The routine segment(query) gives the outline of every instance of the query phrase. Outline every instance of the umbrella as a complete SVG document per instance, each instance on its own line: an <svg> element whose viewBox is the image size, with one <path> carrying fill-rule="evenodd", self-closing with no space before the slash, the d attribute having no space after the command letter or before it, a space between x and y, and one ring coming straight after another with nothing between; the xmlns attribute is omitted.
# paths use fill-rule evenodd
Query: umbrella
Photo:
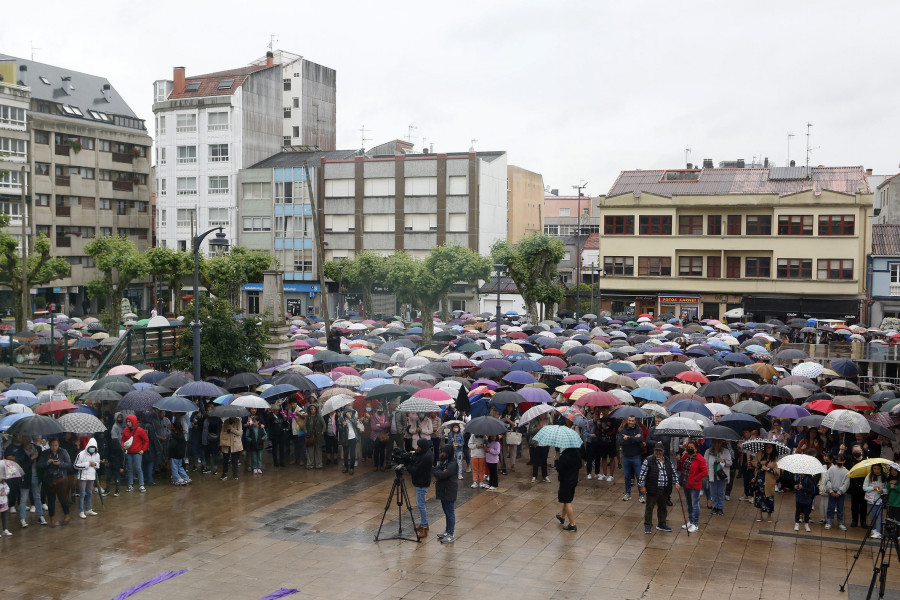
<svg viewBox="0 0 900 600"><path fill-rule="evenodd" d="M799 406L788 404L781 404L768 411L767 415L770 417L793 419L810 416L809 411Z"/></svg>
<svg viewBox="0 0 900 600"><path fill-rule="evenodd" d="M694 420L678 416L673 416L662 420L655 429L655 435L692 436L699 437L702 435L700 425Z"/></svg>
<svg viewBox="0 0 900 600"><path fill-rule="evenodd" d="M8 390L21 390L30 392L35 395L39 393L38 389L35 385L23 382L18 382L9 386Z"/></svg>
<svg viewBox="0 0 900 600"><path fill-rule="evenodd" d="M859 393L861 391L859 387L853 383L849 381L840 379L837 379L830 382L824 386L825 389L840 390L846 390Z"/></svg>
<svg viewBox="0 0 900 600"><path fill-rule="evenodd" d="M33 413L29 412L25 412L21 413L15 413L6 415L0 418L0 432L8 430L13 424L22 419L27 417L32 416Z"/></svg>
<svg viewBox="0 0 900 600"><path fill-rule="evenodd" d="M651 413L644 409L633 406L623 406L610 413L610 418L624 419L632 416L639 419L645 419L653 416Z"/></svg>
<svg viewBox="0 0 900 600"><path fill-rule="evenodd" d="M401 398L405 399L411 396L412 392L405 388L398 385L389 384L387 385L382 385L366 393L366 399L379 400L387 400L395 398Z"/></svg>
<svg viewBox="0 0 900 600"><path fill-rule="evenodd" d="M825 473L825 466L814 456L802 454L794 454L782 457L777 462L778 468L791 473L798 474L817 475Z"/></svg>
<svg viewBox="0 0 900 600"><path fill-rule="evenodd" d="M81 399L85 400L89 400L93 402L114 401L118 401L122 399L122 394L112 390L104 388L93 389L81 395Z"/></svg>
<svg viewBox="0 0 900 600"><path fill-rule="evenodd" d="M84 435L91 435L106 431L107 427L95 416L85 413L76 412L63 415L57 420L63 431Z"/></svg>
<svg viewBox="0 0 900 600"><path fill-rule="evenodd" d="M703 374L696 371L692 371L688 370L679 373L675 375L676 378L688 382L704 384L708 384L710 380L705 376Z"/></svg>
<svg viewBox="0 0 900 600"><path fill-rule="evenodd" d="M49 402L43 403L34 410L34 414L45 415L57 414L61 413L76 410L76 406L66 400L52 400Z"/></svg>
<svg viewBox="0 0 900 600"><path fill-rule="evenodd" d="M682 399L674 402L667 407L671 413L678 413L688 411L698 413L708 418L712 416L712 412L707 408L705 404L689 399Z"/></svg>
<svg viewBox="0 0 900 600"><path fill-rule="evenodd" d="M217 386L211 383L204 381L190 381L177 389L176 394L180 396L189 397L205 397L212 398L217 397L222 394L222 390Z"/></svg>
<svg viewBox="0 0 900 600"><path fill-rule="evenodd" d="M868 475L872 466L876 464L881 464L888 467L892 467L900 471L900 465L887 459L881 458L870 458L858 462L848 473L849 477L853 478L860 477L864 477Z"/></svg>
<svg viewBox="0 0 900 600"><path fill-rule="evenodd" d="M703 385L695 392L697 396L706 397L724 396L737 393L741 393L745 390L732 380L717 380Z"/></svg>
<svg viewBox="0 0 900 600"><path fill-rule="evenodd" d="M163 397L159 394L145 389L146 390L136 390L129 392L119 401L118 410L131 410L137 412L141 412L149 410Z"/></svg>
<svg viewBox="0 0 900 600"><path fill-rule="evenodd" d="M121 364L110 369L107 373L109 375L130 375L138 372L139 370L135 367L131 365Z"/></svg>
<svg viewBox="0 0 900 600"><path fill-rule="evenodd" d="M277 399L293 395L299 391L297 387L289 384L277 384L267 389L260 394L262 398L266 399L268 401L273 402ZM373 381L386 381L378 379Z"/></svg>
<svg viewBox="0 0 900 600"><path fill-rule="evenodd" d="M567 427L555 425L548 425L541 428L533 437L533 441L538 444L544 446L550 446L564 449L581 447L583 443L579 435L573 430Z"/></svg>
<svg viewBox="0 0 900 600"><path fill-rule="evenodd" d="M713 424L712 420L708 417L706 415L695 412L687 411L681 411L683 412L678 412L675 416L688 419L693 421L697 423L704 428L712 426Z"/></svg>
<svg viewBox="0 0 900 600"><path fill-rule="evenodd" d="M34 414L30 407L20 403L16 404L7 405L5 408L7 414L17 414L21 413Z"/></svg>
<svg viewBox="0 0 900 600"><path fill-rule="evenodd" d="M807 427L820 427L825 415L809 415L811 416L802 417L792 421L791 426L794 427L806 426Z"/></svg>
<svg viewBox="0 0 900 600"><path fill-rule="evenodd" d="M756 416L763 414L769 411L770 407L764 403L752 400L747 400L736 403L732 408L733 412L738 412Z"/></svg>
<svg viewBox="0 0 900 600"><path fill-rule="evenodd" d="M541 403L527 410L518 420L519 425L523 425L540 416L540 415L550 413L554 411L553 407L547 404Z"/></svg>
<svg viewBox="0 0 900 600"><path fill-rule="evenodd" d="M737 441L741 438L734 430L728 427L720 425L712 425L703 429L702 437L706 439L717 439L725 441Z"/></svg>
<svg viewBox="0 0 900 600"><path fill-rule="evenodd" d="M345 406L352 404L354 400L353 396L342 394L338 394L328 399L323 406L321 413L324 415L336 411Z"/></svg>
<svg viewBox="0 0 900 600"><path fill-rule="evenodd" d="M733 413L721 417L718 421L718 424L724 425L737 431L741 431L747 429L752 429L761 427L761 423L752 416L741 413Z"/></svg>
<svg viewBox="0 0 900 600"><path fill-rule="evenodd" d="M52 436L57 435L63 432L62 428L57 420L48 416L38 415L29 415L28 417L20 419L8 429L9 435L28 436Z"/></svg>
<svg viewBox="0 0 900 600"><path fill-rule="evenodd" d="M406 400L399 405L397 410L405 412L440 412L440 406L435 403L436 402L427 398L418 397L414 397ZM376 391L380 389L382 388L376 388Z"/></svg>
<svg viewBox="0 0 900 600"><path fill-rule="evenodd" d="M608 392L596 391L592 392L588 392L580 396L575 402L575 406L601 407L606 406L617 406L623 403L622 401L614 395Z"/></svg>
<svg viewBox="0 0 900 600"><path fill-rule="evenodd" d="M187 398L177 395L172 395L174 396L163 397L153 405L153 408L166 411L178 413L187 413L194 412L199 410L197 405Z"/></svg>
<svg viewBox="0 0 900 600"><path fill-rule="evenodd" d="M13 378L25 378L25 375L17 368L12 366L4 365L0 367L0 379Z"/></svg>
<svg viewBox="0 0 900 600"><path fill-rule="evenodd" d="M892 441L896 441L896 435L886 427L879 422L875 420L869 420L869 424L871 429L871 432L876 434L887 438Z"/></svg>
<svg viewBox="0 0 900 600"><path fill-rule="evenodd" d="M33 381L33 385L40 388L53 388L63 381L65 378L62 376L54 374L47 374L38 377Z"/></svg>
<svg viewBox="0 0 900 600"><path fill-rule="evenodd" d="M491 397L490 402L493 404L510 404L508 403L518 404L529 401L524 396L516 392L506 390L497 393ZM538 388L529 388L532 389L540 389ZM469 431L468 427L466 431Z"/></svg>
<svg viewBox="0 0 900 600"><path fill-rule="evenodd" d="M500 435L507 433L506 425L498 418L487 416L472 418L466 426L466 432L475 435L485 436Z"/></svg>
<svg viewBox="0 0 900 600"><path fill-rule="evenodd" d="M798 376L807 377L811 379L815 379L824 372L824 366L815 362L804 362L794 366L791 370L791 375Z"/></svg>
<svg viewBox="0 0 900 600"><path fill-rule="evenodd" d="M791 449L784 444L773 440L756 439L743 442L740 446L741 450L747 453L755 454L764 450L766 445L773 445L777 451L779 456L791 455Z"/></svg>
<svg viewBox="0 0 900 600"><path fill-rule="evenodd" d="M843 431L851 433L869 433L872 429L869 421L860 414L849 410L841 409L830 411L823 420L822 426L837 431Z"/></svg>
<svg viewBox="0 0 900 600"><path fill-rule="evenodd" d="M271 407L268 402L258 396L252 395L245 395L234 398L230 404L232 406L237 406L247 408L253 408L267 410Z"/></svg>
<svg viewBox="0 0 900 600"><path fill-rule="evenodd" d="M19 464L11 460L0 460L0 480L6 480L14 478L24 477L24 471Z"/></svg>
<svg viewBox="0 0 900 600"><path fill-rule="evenodd" d="M249 411L245 408L240 406L226 405L220 405L213 408L209 413L209 415L223 419L233 417L245 417L249 415Z"/></svg>
<svg viewBox="0 0 900 600"><path fill-rule="evenodd" d="M858 375L859 369L857 365L851 360L842 358L830 360L830 365L833 370L843 377L854 377Z"/></svg>
<svg viewBox="0 0 900 600"><path fill-rule="evenodd" d="M192 375L182 372L174 372L157 382L158 385L172 389L177 389L193 380Z"/></svg>

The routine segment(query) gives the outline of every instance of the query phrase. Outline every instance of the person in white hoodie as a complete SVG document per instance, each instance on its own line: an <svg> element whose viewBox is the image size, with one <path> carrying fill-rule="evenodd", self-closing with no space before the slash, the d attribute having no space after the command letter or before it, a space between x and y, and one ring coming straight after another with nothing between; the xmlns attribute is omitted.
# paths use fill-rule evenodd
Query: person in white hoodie
<svg viewBox="0 0 900 600"><path fill-rule="evenodd" d="M80 518L85 519L88 515L95 516L99 514L92 510L92 497L97 471L100 465L101 461L97 443L95 439L91 438L85 448L77 456L74 465L79 483L80 487L79 503L80 507Z"/></svg>

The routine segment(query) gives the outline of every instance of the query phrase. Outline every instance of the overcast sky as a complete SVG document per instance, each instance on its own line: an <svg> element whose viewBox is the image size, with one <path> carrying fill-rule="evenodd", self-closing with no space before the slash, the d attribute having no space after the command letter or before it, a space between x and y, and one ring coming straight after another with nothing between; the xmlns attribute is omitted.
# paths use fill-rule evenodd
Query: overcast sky
<svg viewBox="0 0 900 600"><path fill-rule="evenodd" d="M372 144L406 136L411 123L418 150L424 136L436 151L466 151L473 142L478 150L507 150L510 163L543 174L545 185L568 193L581 179L589 182L586 194L605 194L621 169L681 168L689 145L693 162L766 156L777 165L786 164L788 132L794 133L790 158L805 162L806 122L812 122L812 165L862 165L883 174L898 172L900 127L897 26L900 21L900 2L889 0L851 4L836 1L722 2L491 1L487 2L193 2L162 0L151 3L95 1L75 9L70 1L47 0L15 5L16 18L0 20L0 52L28 58L33 44L35 60L107 77L152 131L152 81L172 77L172 66L186 66L188 76L242 66L266 53L271 34L278 34L277 47L338 70L338 148L359 148L363 123Z"/></svg>

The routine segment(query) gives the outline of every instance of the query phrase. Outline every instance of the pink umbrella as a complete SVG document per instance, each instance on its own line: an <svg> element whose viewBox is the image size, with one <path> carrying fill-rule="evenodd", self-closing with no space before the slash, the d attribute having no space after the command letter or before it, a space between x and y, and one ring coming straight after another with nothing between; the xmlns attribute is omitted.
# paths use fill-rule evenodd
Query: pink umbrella
<svg viewBox="0 0 900 600"><path fill-rule="evenodd" d="M107 375L131 375L140 371L132 365L121 364L123 365L118 365L110 369L107 373Z"/></svg>
<svg viewBox="0 0 900 600"><path fill-rule="evenodd" d="M428 389L423 389L415 393L412 397L425 398L437 402L450 400L451 396L444 390L433 388L426 388Z"/></svg>
<svg viewBox="0 0 900 600"><path fill-rule="evenodd" d="M607 392L597 391L585 394L579 397L574 404L576 406L589 406L593 407L612 406L617 406L623 403L616 395Z"/></svg>
<svg viewBox="0 0 900 600"><path fill-rule="evenodd" d="M358 377L360 376L359 372L355 368L343 366L334 368L329 374L332 378L336 380L342 375L349 375Z"/></svg>

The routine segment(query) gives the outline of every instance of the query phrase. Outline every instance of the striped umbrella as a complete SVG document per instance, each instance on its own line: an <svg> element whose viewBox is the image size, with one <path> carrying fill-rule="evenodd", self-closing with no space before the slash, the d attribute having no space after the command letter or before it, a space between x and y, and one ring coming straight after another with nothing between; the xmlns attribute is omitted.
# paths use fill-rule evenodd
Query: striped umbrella
<svg viewBox="0 0 900 600"><path fill-rule="evenodd" d="M562 448L578 448L582 446L583 442L578 434L570 428L556 425L548 425L541 428L535 435L533 439L537 444L544 446Z"/></svg>
<svg viewBox="0 0 900 600"><path fill-rule="evenodd" d="M422 397L414 396L404 401L398 406L397 410L404 412L440 412L440 406L433 400Z"/></svg>

